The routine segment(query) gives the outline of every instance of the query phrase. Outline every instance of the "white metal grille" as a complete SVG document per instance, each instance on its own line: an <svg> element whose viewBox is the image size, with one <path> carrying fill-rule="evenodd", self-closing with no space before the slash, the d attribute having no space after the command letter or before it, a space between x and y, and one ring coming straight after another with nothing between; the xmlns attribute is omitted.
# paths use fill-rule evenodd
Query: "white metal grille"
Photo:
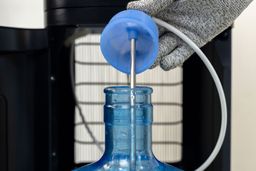
<svg viewBox="0 0 256 171"><path fill-rule="evenodd" d="M137 85L144 85L152 87L154 91L152 97L154 109L153 140L153 149L154 153L159 160L166 162L177 162L181 160L182 156L182 67L168 72L163 71L159 68L147 71L137 76ZM85 118L90 128L99 142L104 148L104 135L103 112L104 95L103 90L106 87L116 85L127 85L127 75L119 72L107 64L100 51L99 45L100 35L98 34L91 34L75 40L75 65L76 93ZM90 136L83 126L78 111L76 111L75 122L76 126L75 131L75 163L86 163L96 161L101 157L102 153L92 141Z"/></svg>

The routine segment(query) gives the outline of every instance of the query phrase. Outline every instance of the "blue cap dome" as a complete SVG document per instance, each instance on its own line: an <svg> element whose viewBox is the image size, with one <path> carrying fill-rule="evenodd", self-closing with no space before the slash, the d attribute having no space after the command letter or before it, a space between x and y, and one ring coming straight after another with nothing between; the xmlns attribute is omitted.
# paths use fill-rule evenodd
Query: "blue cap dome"
<svg viewBox="0 0 256 171"><path fill-rule="evenodd" d="M137 74L142 72L146 70L151 67L156 59L158 51L158 30L157 26L150 16L149 16L143 12L136 10L127 10L119 13L114 16L110 21L103 31L101 38L100 45L103 55L109 64L110 64L118 70L125 73L130 74L130 39L136 39L136 58L135 69Z"/></svg>

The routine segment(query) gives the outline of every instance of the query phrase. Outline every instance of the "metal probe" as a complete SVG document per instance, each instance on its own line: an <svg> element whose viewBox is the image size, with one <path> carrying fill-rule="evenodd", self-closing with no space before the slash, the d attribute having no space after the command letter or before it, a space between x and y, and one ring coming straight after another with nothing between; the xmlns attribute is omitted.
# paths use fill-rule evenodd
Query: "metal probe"
<svg viewBox="0 0 256 171"><path fill-rule="evenodd" d="M136 117L135 104L136 100L135 96L136 78L135 64L136 52L136 43L135 39L131 39L131 49L130 54L131 58L130 69L130 82L131 94L130 98L131 114L131 157L130 170L132 171L136 171Z"/></svg>
<svg viewBox="0 0 256 171"><path fill-rule="evenodd" d="M135 88L136 84L136 77L135 66L136 50L136 43L135 39L131 39L131 55L130 53L131 57L131 61L130 74L130 87L131 89Z"/></svg>

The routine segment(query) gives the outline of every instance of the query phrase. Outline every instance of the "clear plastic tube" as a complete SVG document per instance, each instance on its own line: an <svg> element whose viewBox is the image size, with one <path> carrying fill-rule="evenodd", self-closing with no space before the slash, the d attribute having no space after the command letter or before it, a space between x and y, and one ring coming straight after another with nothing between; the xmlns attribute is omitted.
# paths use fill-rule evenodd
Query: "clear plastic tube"
<svg viewBox="0 0 256 171"><path fill-rule="evenodd" d="M214 160L218 154L221 148L224 141L225 136L227 127L227 108L225 96L220 80L216 72L206 56L197 45L184 34L180 31L171 25L157 18L153 18L157 24L163 27L172 32L180 38L185 42L195 51L206 66L212 77L216 86L218 92L221 105L221 118L222 116L221 122L221 126L219 136L216 145L213 150L212 152L205 162L199 167L194 171L204 171Z"/></svg>

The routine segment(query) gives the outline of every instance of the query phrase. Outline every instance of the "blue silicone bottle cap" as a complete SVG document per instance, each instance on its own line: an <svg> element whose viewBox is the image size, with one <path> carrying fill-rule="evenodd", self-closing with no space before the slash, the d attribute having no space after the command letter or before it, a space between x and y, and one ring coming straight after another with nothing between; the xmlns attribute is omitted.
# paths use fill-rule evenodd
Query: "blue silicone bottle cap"
<svg viewBox="0 0 256 171"><path fill-rule="evenodd" d="M143 12L136 10L125 10L115 15L110 21L103 31L101 38L100 45L103 55L109 64L110 64L118 70L125 73L130 74L130 41L132 38L136 39L136 58L135 69L137 74L142 72L146 70L152 66L157 56L158 50L158 31L157 26L150 16L149 16Z"/></svg>

